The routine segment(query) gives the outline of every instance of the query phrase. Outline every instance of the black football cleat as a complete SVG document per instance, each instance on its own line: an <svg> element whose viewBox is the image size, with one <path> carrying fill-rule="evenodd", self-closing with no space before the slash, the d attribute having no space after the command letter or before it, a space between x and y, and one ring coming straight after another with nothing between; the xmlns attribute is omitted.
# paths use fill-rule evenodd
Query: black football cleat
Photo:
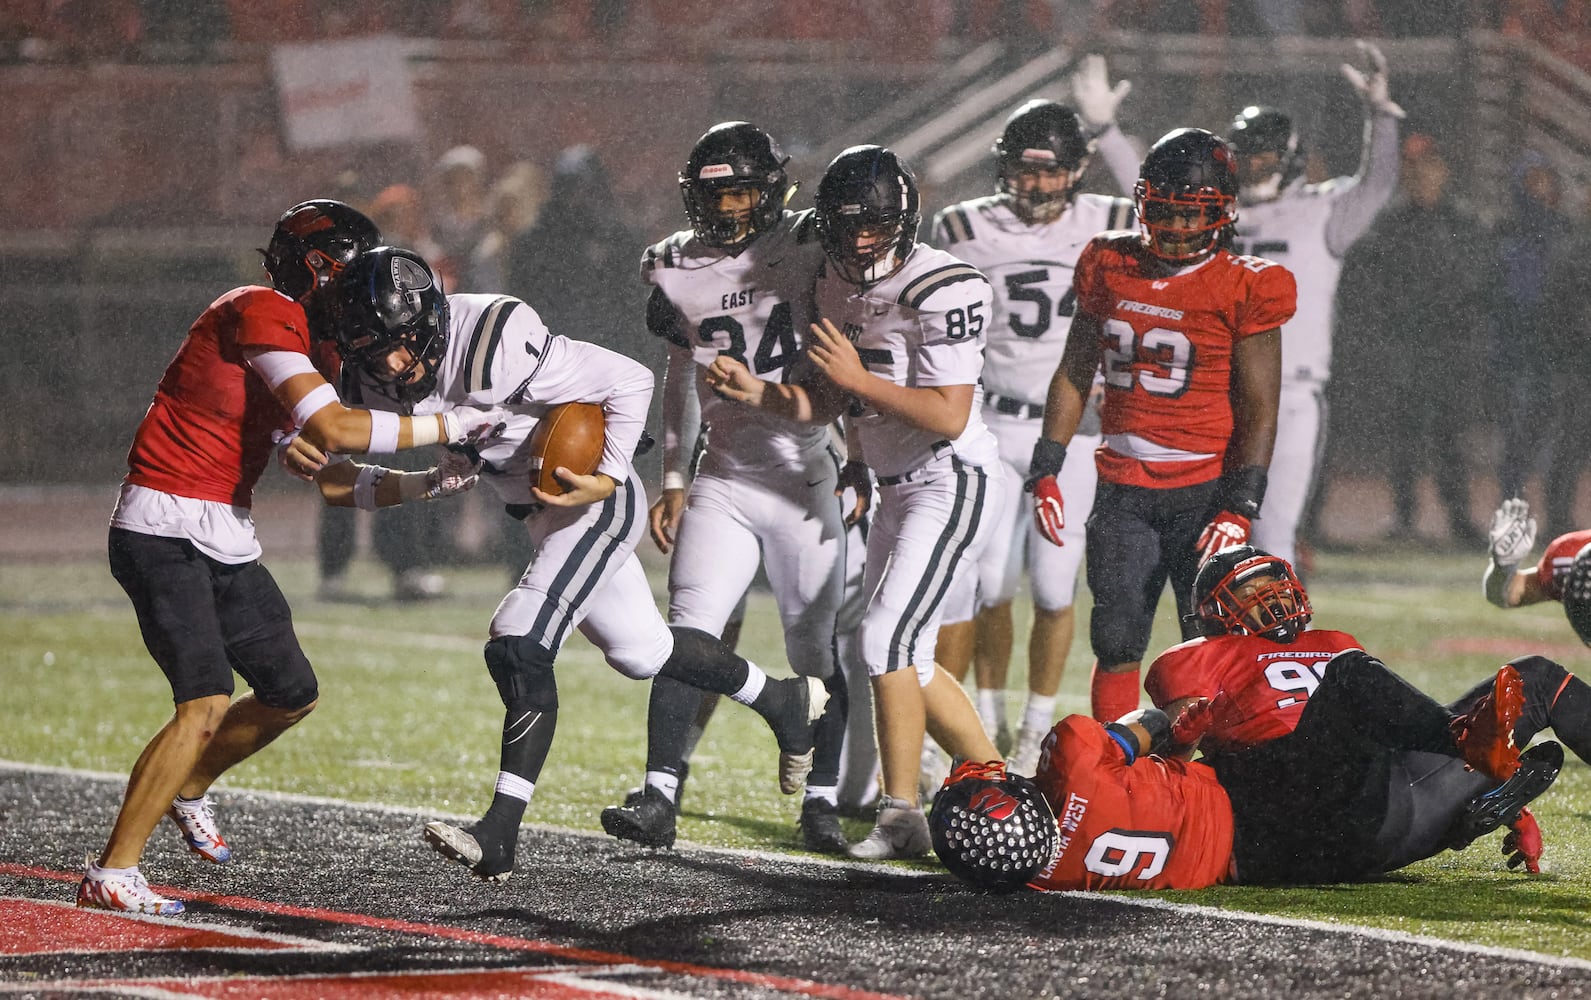
<svg viewBox="0 0 1591 1000"><path fill-rule="evenodd" d="M515 839L502 840L482 833L478 823L462 829L437 820L426 824L422 839L440 854L468 868L475 877L484 881L505 881L511 876L514 865Z"/></svg>
<svg viewBox="0 0 1591 1000"><path fill-rule="evenodd" d="M626 798L626 805L606 807L600 815L601 826L610 836L653 848L672 848L676 837L676 808L661 791L651 786L645 786L632 806Z"/></svg>
<svg viewBox="0 0 1591 1000"><path fill-rule="evenodd" d="M1549 787L1557 777L1564 760L1561 744L1548 740L1529 748L1520 755L1520 767L1509 779L1491 790L1474 797L1456 821L1450 836L1449 847L1455 850L1462 849L1478 838L1516 820L1522 809Z"/></svg>
<svg viewBox="0 0 1591 1000"><path fill-rule="evenodd" d="M807 798L803 804L798 824L804 848L815 853L833 855L846 855L849 845L840 826L837 806L819 798Z"/></svg>
<svg viewBox="0 0 1591 1000"><path fill-rule="evenodd" d="M777 710L766 715L779 747L779 786L782 794L791 795L801 790L814 762L816 724L822 715L828 699L828 693L822 681L814 677L795 677L769 681L770 686L776 685L780 699Z"/></svg>

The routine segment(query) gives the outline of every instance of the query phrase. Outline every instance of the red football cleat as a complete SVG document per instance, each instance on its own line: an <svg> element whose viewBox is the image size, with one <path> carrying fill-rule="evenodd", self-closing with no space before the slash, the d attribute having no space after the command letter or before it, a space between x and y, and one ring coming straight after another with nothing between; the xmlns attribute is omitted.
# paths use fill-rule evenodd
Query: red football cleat
<svg viewBox="0 0 1591 1000"><path fill-rule="evenodd" d="M1520 767L1519 749L1513 742L1512 731L1524 708L1524 686L1518 670L1505 664L1498 672L1492 690L1478 701L1470 712L1454 720L1452 724L1455 741L1467 766L1499 782L1509 779Z"/></svg>

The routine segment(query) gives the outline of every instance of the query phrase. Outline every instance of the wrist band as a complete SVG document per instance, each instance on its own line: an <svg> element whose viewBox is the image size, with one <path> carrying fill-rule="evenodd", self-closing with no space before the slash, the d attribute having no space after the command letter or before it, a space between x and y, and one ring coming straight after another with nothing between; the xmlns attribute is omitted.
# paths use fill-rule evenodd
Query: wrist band
<svg viewBox="0 0 1591 1000"><path fill-rule="evenodd" d="M358 509L372 511L377 510L376 494L378 485L389 471L384 467L366 465L361 467L353 486L354 504Z"/></svg>
<svg viewBox="0 0 1591 1000"><path fill-rule="evenodd" d="M396 414L383 411L370 411L371 422L370 441L366 451L372 454L389 454L397 451L400 425L400 419Z"/></svg>

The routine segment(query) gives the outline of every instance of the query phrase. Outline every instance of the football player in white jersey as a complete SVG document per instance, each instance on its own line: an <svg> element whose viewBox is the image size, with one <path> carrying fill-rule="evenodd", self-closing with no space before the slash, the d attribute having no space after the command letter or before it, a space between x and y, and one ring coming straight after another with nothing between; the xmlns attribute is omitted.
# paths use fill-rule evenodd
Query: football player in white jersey
<svg viewBox="0 0 1591 1000"><path fill-rule="evenodd" d="M974 559L989 533L988 511L1005 486L996 442L981 420L982 332L989 319L991 296L987 279L973 266L916 240L921 213L915 178L893 152L878 146L855 146L839 154L826 169L815 198L818 234L827 258L817 274L816 315L807 355L827 378L809 388L757 380L741 361L721 355L709 370L709 383L728 397L809 420L824 420L850 400L849 440L877 476L880 498L868 538L865 581L868 603L857 637L872 680L883 784L877 823L867 838L849 849L852 856L873 859L922 855L932 849L919 800L918 776L925 726L944 749L961 758L991 761L999 757L964 690L933 658L943 604L959 566ZM841 482L851 482L860 464L848 463Z"/></svg>
<svg viewBox="0 0 1591 1000"><path fill-rule="evenodd" d="M649 330L670 344L664 403L664 479L662 495L650 514L660 542L671 543L669 622L720 637L761 563L765 570L782 619L787 657L795 673L827 683L830 695L799 822L807 849L842 854L847 846L838 821L836 797L847 701L843 673L835 669L834 631L844 583L845 527L835 492L838 466L825 428L741 405L712 393L705 381L706 368L721 354L738 359L759 378L778 383L801 377L796 365L811 316L811 285L822 255L810 212L792 213L784 208L790 189L785 156L767 132L747 122L724 122L707 131L695 144L678 179L691 226L645 250L640 275L652 288L646 313ZM665 677L654 680L649 708L646 776L642 794L602 811L602 826L613 836L651 846L670 847L675 837L678 787L702 695L698 690ZM696 435L685 437L692 394L707 436L687 492L685 475Z"/></svg>
<svg viewBox="0 0 1591 1000"><path fill-rule="evenodd" d="M1324 391L1330 375L1334 299L1345 253L1366 231L1397 189L1399 167L1398 122L1405 113L1389 96L1385 58L1373 44L1358 43L1370 66L1367 72L1345 63L1342 71L1361 96L1367 117L1359 172L1310 185L1303 176L1304 158L1292 119L1274 108L1250 106L1238 113L1226 135L1237 153L1240 188L1234 252L1262 257L1284 265L1298 280L1298 309L1282 330L1282 384L1276 443L1268 474L1269 487L1264 517L1255 522L1252 543L1296 565L1297 528L1309 499L1324 447L1325 419Z"/></svg>
<svg viewBox="0 0 1591 1000"><path fill-rule="evenodd" d="M631 463L649 407L653 378L644 365L602 347L552 334L528 305L510 296L471 294L445 296L428 264L412 251L384 246L359 256L344 284L336 335L349 393L369 407L427 414L444 408L478 408L504 424L502 433L471 456L512 515L524 519L537 555L493 615L484 658L506 709L495 795L483 819L462 829L437 821L425 826L426 842L482 879L503 880L512 872L518 827L552 743L558 707L553 659L576 627L620 673L635 679L668 676L747 704L767 720L780 746L780 785L789 794L798 789L811 765L813 730L827 697L821 681L805 677L773 680L702 630L665 625L634 549L645 529L644 490ZM554 405L575 401L602 404L606 417L603 459L591 476L555 470L564 491L554 496L534 487L528 441L540 418ZM438 485L429 477L347 462L324 466L317 477L327 501L369 508L424 496Z"/></svg>
<svg viewBox="0 0 1591 1000"><path fill-rule="evenodd" d="M1097 146L1109 141L1106 160L1124 191L1136 182L1137 154L1113 126L1096 142L1078 111L1048 100L1031 100L1011 114L994 146L998 193L949 206L935 217L932 242L979 268L993 285L993 311L986 329L983 419L1000 443L1000 453L1013 482L1024 478L1040 429L1049 379L1060 359L1076 304L1070 281L1081 250L1097 232L1134 226L1132 200L1078 192L1077 187ZM1043 542L1014 489L995 514L992 538L979 562L976 655L977 708L989 733L1006 733L1004 689L1013 640L1011 605L1025 568L1031 581L1035 620L1029 642L1028 702L1019 727L1010 766L1016 773L1033 774L1041 742L1052 726L1056 696L1074 632L1073 601L1085 546L1082 519L1067 527L1061 548ZM1068 447L1071 459L1062 474L1062 492L1091 507L1096 477L1092 454L1100 442L1097 406Z"/></svg>

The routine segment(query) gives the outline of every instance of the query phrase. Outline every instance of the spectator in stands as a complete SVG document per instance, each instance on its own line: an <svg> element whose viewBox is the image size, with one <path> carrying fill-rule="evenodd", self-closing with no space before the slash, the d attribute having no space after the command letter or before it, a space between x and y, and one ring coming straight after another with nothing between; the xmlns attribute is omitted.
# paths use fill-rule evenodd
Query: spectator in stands
<svg viewBox="0 0 1591 1000"><path fill-rule="evenodd" d="M1415 132L1403 144L1399 199L1351 252L1344 270L1341 331L1350 338L1352 363L1361 366L1348 384L1356 400L1348 419L1370 415L1374 428L1361 418L1354 429L1361 435L1381 430L1376 439L1393 494L1397 536L1413 537L1417 518L1417 479L1431 473L1452 537L1470 548L1481 538L1471 519L1468 452L1462 438L1485 387L1481 382L1481 286L1472 258L1482 223L1454 201L1449 189L1450 172L1442 154L1430 136Z"/></svg>
<svg viewBox="0 0 1591 1000"><path fill-rule="evenodd" d="M1585 347L1586 332L1591 329L1591 289L1585 279L1586 262L1591 254L1591 185L1584 187L1585 204L1580 217L1549 255L1544 300L1553 304L1554 313L1544 332L1543 341L1547 354L1548 380L1536 390L1545 396L1544 408L1552 417L1552 424L1544 429L1540 449L1549 455L1545 477L1545 525L1549 537L1564 534L1587 522L1575 512L1578 483L1590 457L1585 450L1581 434L1591 425L1591 354Z"/></svg>
<svg viewBox="0 0 1591 1000"><path fill-rule="evenodd" d="M519 161L508 168L493 186L490 196L486 230L471 252L468 264L472 284L477 288L496 289L508 287L507 267L509 249L514 239L533 226L549 194L546 174L532 162Z"/></svg>
<svg viewBox="0 0 1591 1000"><path fill-rule="evenodd" d="M1515 163L1511 175L1512 210L1490 242L1496 255L1490 268L1489 307L1488 367L1495 377L1494 397L1501 411L1502 454L1498 477L1503 497L1524 496L1524 484L1538 462L1551 459L1542 442L1556 440L1564 427L1562 415L1551 408L1549 394L1541 390L1564 359L1555 355L1562 342L1557 327L1561 319L1547 293L1548 266L1570 234L1570 225L1559 209L1561 185L1558 173L1542 153L1530 149Z"/></svg>
<svg viewBox="0 0 1591 1000"><path fill-rule="evenodd" d="M490 228L485 155L473 145L459 145L448 150L438 161L436 172L438 200L431 218L431 232L438 253L426 257L434 266L451 273L454 280L448 285L450 294L491 290L501 286L482 284L469 267L475 249Z"/></svg>

